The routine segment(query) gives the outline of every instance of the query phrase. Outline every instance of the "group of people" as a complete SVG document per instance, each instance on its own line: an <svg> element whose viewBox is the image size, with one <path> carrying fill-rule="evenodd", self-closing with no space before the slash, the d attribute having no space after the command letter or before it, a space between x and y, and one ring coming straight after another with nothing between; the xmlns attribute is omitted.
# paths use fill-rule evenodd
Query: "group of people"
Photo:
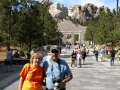
<svg viewBox="0 0 120 90"><path fill-rule="evenodd" d="M59 57L60 52L59 51L57 47L53 46L52 46L50 50L50 54L47 56L43 57L42 54L37 52L32 54L32 57L30 58L30 62L29 64L25 64L21 72L20 72L19 89L17 90L42 90L42 85L45 85L46 86L46 90L66 90L66 83L70 81L73 77L72 73L66 61L60 58Z"/></svg>
<svg viewBox="0 0 120 90"><path fill-rule="evenodd" d="M109 54L108 53L109 51L110 57L110 66L114 66L114 63L115 55L117 51L112 48L114 47L110 47L108 48L110 49L106 50L103 48L102 47L99 53L98 48L95 48L93 52L95 54L95 58L98 63L98 58L100 52L101 62L103 62L105 61L105 54ZM106 52L107 50L107 53Z"/></svg>
<svg viewBox="0 0 120 90"><path fill-rule="evenodd" d="M60 58L59 59L60 50L57 48L59 47L51 46L49 55L48 56L44 56L40 53L38 52L34 52L31 57L30 59L30 63L25 64L23 68L20 73L19 88L18 90L43 90L42 88L43 84L46 88L46 90L66 90L66 83L70 81L73 77L72 73L66 61ZM74 49L71 55L71 61L72 59L71 67L73 64L77 67L81 67L82 66L80 65L85 63L85 58L89 53L89 49L84 46L83 47L77 48ZM110 61L111 65L114 65L114 58L115 52L112 48L110 52L111 54L111 59L110 57L111 63ZM9 56L11 52L11 51L7 53L8 57L8 60L12 58ZM98 53L97 49L94 53L94 54L98 54ZM104 51L101 50L101 53L105 52ZM11 64L11 62L7 62L10 64ZM98 60L99 59L95 60L98 61ZM12 71L12 68L11 69Z"/></svg>
<svg viewBox="0 0 120 90"><path fill-rule="evenodd" d="M80 47L76 47L73 51L71 55L71 68L74 63L75 67L79 67L77 68L81 67L81 63L83 66L85 63L85 59L89 53L89 49L87 47L83 46L82 47L78 48Z"/></svg>
<svg viewBox="0 0 120 90"><path fill-rule="evenodd" d="M84 45L80 47L77 46L77 48L76 46L71 55L71 68L74 63L75 67L82 67L80 66L85 64L85 59L87 55L88 57L89 51L89 49ZM102 62L106 61L105 60L105 54L111 54L110 55L110 66L114 66L114 63L115 55L117 51L112 48L114 47L109 47L109 49L107 49L107 53L106 53L106 49L105 48L101 48L100 52L99 50L98 52L98 47L96 47L93 52L95 56L96 61L98 62L98 57L100 53L101 61Z"/></svg>

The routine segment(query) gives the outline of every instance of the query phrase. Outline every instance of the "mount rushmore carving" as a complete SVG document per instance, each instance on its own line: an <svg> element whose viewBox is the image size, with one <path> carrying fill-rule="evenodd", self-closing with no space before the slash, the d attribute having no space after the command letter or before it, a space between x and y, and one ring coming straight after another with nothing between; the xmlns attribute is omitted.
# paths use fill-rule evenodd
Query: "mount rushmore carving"
<svg viewBox="0 0 120 90"><path fill-rule="evenodd" d="M70 7L66 7L63 5L57 2L53 3L49 0L42 0L41 3L44 4L42 3L49 5L49 11L53 18L60 19L62 19L66 17L70 17L74 19L77 19L81 22L83 22L87 20L88 19L92 19L99 16L102 11L103 11L107 12L109 9L109 8L105 6L99 7L95 6L95 5L90 3L86 4L83 6L79 5L75 5Z"/></svg>

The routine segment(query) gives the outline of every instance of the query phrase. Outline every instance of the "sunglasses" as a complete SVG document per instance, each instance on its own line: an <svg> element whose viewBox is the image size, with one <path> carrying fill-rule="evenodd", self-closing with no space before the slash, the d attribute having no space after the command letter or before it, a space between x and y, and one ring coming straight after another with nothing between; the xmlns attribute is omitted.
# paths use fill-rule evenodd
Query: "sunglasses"
<svg viewBox="0 0 120 90"><path fill-rule="evenodd" d="M53 50L55 49L51 50L52 53L58 53L58 50Z"/></svg>

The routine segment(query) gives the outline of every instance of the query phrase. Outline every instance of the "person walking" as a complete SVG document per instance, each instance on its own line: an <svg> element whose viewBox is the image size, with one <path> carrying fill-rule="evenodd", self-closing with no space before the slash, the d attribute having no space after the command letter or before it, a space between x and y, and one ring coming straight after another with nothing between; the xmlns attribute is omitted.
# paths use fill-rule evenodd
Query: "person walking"
<svg viewBox="0 0 120 90"><path fill-rule="evenodd" d="M81 67L81 63L82 59L81 51L78 51L77 58L77 66L78 68Z"/></svg>
<svg viewBox="0 0 120 90"><path fill-rule="evenodd" d="M10 72L8 71L12 72L13 71L12 66L12 50L10 49L9 48L6 54L6 58L5 62L6 68L6 72ZM9 67L10 65L10 69L9 71Z"/></svg>
<svg viewBox="0 0 120 90"><path fill-rule="evenodd" d="M44 68L45 80L46 86L46 90L66 90L66 83L70 81L73 77L72 73L66 61L60 58L59 57L60 52L59 51L57 47L53 46L51 46L50 53L50 55L44 57L43 60L42 64L40 65ZM57 88L59 89L54 89Z"/></svg>
<svg viewBox="0 0 120 90"><path fill-rule="evenodd" d="M114 66L114 60L116 51L113 49L113 46L112 49L110 51L110 66Z"/></svg>
<svg viewBox="0 0 120 90"><path fill-rule="evenodd" d="M95 50L94 52L96 61L98 62L98 57L99 53L98 55L98 50Z"/></svg>
<svg viewBox="0 0 120 90"><path fill-rule="evenodd" d="M74 63L75 67L77 66L77 51L74 51L74 49L71 55L71 68Z"/></svg>
<svg viewBox="0 0 120 90"><path fill-rule="evenodd" d="M88 57L89 54L89 50L87 46L86 48L86 54Z"/></svg>
<svg viewBox="0 0 120 90"><path fill-rule="evenodd" d="M104 62L105 50L103 47L100 52L101 54L101 62Z"/></svg>
<svg viewBox="0 0 120 90"><path fill-rule="evenodd" d="M86 54L85 50L82 50L81 55L82 53L82 63L84 66Z"/></svg>
<svg viewBox="0 0 120 90"><path fill-rule="evenodd" d="M25 64L23 68L20 73L20 77L18 90L42 90L42 88L41 83L42 83L44 79L43 73L43 69L40 65L40 63L41 63L43 58L42 54L38 53L34 53L30 59L30 63Z"/></svg>

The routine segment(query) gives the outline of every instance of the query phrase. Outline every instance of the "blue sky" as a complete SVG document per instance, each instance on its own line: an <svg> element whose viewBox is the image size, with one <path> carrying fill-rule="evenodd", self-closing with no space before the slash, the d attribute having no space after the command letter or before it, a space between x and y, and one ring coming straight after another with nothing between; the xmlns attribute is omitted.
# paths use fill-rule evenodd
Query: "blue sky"
<svg viewBox="0 0 120 90"><path fill-rule="evenodd" d="M113 10L113 8L116 8L116 1L118 0L51 0L53 3L58 2L61 4L63 4L63 5L68 7L71 6L75 5L75 4L83 6L84 5L88 3L91 3L97 6L98 7L102 6L106 6L111 10ZM38 0L36 1L40 1L42 0ZM119 5L120 7L120 3L119 1Z"/></svg>

